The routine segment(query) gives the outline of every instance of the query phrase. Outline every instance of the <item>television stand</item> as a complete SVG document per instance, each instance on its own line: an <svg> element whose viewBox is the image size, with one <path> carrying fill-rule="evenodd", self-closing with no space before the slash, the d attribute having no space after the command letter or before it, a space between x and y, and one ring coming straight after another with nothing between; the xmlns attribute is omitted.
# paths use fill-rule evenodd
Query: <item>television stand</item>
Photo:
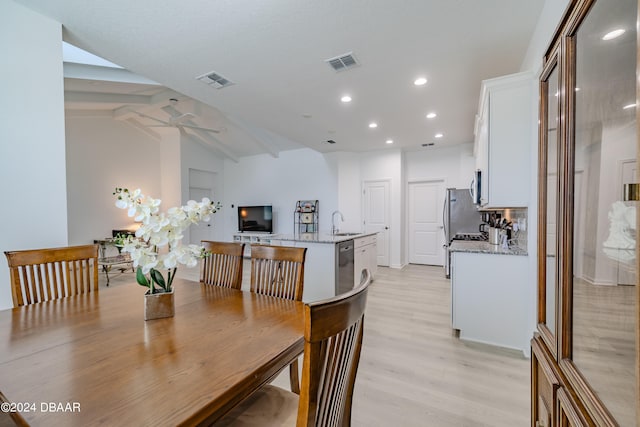
<svg viewBox="0 0 640 427"><path fill-rule="evenodd" d="M236 242L245 244L244 253L244 257L251 257L251 244L270 244L271 240L275 238L277 235L273 233L263 232L238 232L233 235L233 241Z"/></svg>

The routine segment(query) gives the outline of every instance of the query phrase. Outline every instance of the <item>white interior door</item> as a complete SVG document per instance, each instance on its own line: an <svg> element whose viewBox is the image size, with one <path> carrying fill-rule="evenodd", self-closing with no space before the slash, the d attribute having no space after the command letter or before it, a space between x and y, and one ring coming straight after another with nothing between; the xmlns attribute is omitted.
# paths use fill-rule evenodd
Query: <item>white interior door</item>
<svg viewBox="0 0 640 427"><path fill-rule="evenodd" d="M430 181L409 183L408 201L409 227L409 263L443 266L445 257L444 238L441 210L444 200L445 185L443 180Z"/></svg>
<svg viewBox="0 0 640 427"><path fill-rule="evenodd" d="M390 183L387 179L383 181L365 181L363 187L363 208L364 232L377 232L377 264L383 266L389 266L390 261L389 246L390 246L389 235L390 212L389 208L390 198Z"/></svg>
<svg viewBox="0 0 640 427"><path fill-rule="evenodd" d="M205 196L213 201L218 201L222 198L218 195L217 188L217 174L206 171L191 169L189 171L189 200L201 201ZM189 242L192 244L198 244L203 240L217 240L217 232L220 228L218 222L219 214L214 214L209 222L203 222L199 224L194 224L189 227Z"/></svg>

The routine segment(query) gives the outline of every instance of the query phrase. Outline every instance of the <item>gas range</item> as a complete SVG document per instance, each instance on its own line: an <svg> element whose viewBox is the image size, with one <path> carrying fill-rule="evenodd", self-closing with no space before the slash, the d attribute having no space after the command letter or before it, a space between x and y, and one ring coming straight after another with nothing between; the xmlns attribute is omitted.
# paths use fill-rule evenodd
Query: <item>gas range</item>
<svg viewBox="0 0 640 427"><path fill-rule="evenodd" d="M488 235L485 233L477 232L479 233L457 233L452 239L452 241L484 241L488 240Z"/></svg>

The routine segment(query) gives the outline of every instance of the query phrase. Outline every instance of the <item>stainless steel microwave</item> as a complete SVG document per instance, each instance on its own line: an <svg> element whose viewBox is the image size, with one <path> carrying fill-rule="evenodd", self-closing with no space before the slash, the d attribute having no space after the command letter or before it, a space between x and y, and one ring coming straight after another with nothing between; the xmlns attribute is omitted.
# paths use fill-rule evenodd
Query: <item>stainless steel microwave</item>
<svg viewBox="0 0 640 427"><path fill-rule="evenodd" d="M481 205L482 183L482 173L479 169L474 172L474 176L470 186L470 193L473 203L477 205Z"/></svg>

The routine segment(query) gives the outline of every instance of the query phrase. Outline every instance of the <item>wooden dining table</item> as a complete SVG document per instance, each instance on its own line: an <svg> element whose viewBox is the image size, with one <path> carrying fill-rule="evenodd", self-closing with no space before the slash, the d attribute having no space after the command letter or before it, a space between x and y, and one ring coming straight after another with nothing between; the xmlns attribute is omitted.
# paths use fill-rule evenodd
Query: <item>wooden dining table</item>
<svg viewBox="0 0 640 427"><path fill-rule="evenodd" d="M179 279L174 280L175 295L175 316L170 318L144 321L143 288L133 282L92 293L0 311L0 390L30 424L36 426L144 426L207 425L218 419L243 399L273 378L303 352L304 315L303 303Z"/></svg>

